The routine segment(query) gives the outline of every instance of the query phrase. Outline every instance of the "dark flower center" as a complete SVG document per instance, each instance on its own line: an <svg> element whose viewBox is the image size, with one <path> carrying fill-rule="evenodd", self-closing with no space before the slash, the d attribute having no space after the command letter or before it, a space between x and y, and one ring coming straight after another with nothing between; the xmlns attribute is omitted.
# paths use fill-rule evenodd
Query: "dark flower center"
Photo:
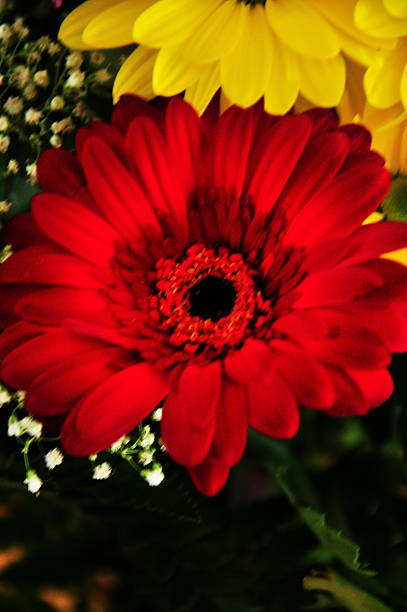
<svg viewBox="0 0 407 612"><path fill-rule="evenodd" d="M237 293L234 284L229 280L212 275L208 275L193 286L189 291L189 296L190 304L189 313L193 316L198 316L204 320L210 319L215 322L231 313L235 302Z"/></svg>

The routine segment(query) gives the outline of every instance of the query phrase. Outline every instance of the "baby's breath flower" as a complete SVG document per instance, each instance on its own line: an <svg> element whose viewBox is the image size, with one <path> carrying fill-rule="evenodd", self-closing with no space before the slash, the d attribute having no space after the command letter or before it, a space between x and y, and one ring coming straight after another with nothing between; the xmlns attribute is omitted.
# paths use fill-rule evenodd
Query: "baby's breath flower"
<svg viewBox="0 0 407 612"><path fill-rule="evenodd" d="M105 61L105 57L103 53L98 51L94 51L90 53L90 62L95 65L100 65Z"/></svg>
<svg viewBox="0 0 407 612"><path fill-rule="evenodd" d="M7 151L10 144L10 140L9 136L5 135L6 136L0 136L0 153L4 153Z"/></svg>
<svg viewBox="0 0 407 612"><path fill-rule="evenodd" d="M54 134L49 140L50 144L54 147L57 148L61 147L63 143L62 138L58 135Z"/></svg>
<svg viewBox="0 0 407 612"><path fill-rule="evenodd" d="M14 436L18 437L24 434L24 428L21 424L21 423L15 415L11 415L8 421L8 430L7 432L9 437L14 437Z"/></svg>
<svg viewBox="0 0 407 612"><path fill-rule="evenodd" d="M52 42L50 37L46 35L42 36L36 41L38 47L42 50L47 50Z"/></svg>
<svg viewBox="0 0 407 612"><path fill-rule="evenodd" d="M42 117L43 113L33 108L29 108L25 113L25 119L26 123L31 124L37 124Z"/></svg>
<svg viewBox="0 0 407 612"><path fill-rule="evenodd" d="M162 419L162 408L157 408L151 415L151 419L155 421L161 421Z"/></svg>
<svg viewBox="0 0 407 612"><path fill-rule="evenodd" d="M62 51L62 47L57 43L53 42L51 42L48 47L47 52L48 50L49 55L55 55Z"/></svg>
<svg viewBox="0 0 407 612"><path fill-rule="evenodd" d="M19 403L23 403L25 401L26 393L26 392L22 390L18 390L15 395Z"/></svg>
<svg viewBox="0 0 407 612"><path fill-rule="evenodd" d="M63 97L61 96L56 96L51 99L50 104L50 109L54 111L60 110L65 107L65 102Z"/></svg>
<svg viewBox="0 0 407 612"><path fill-rule="evenodd" d="M2 23L4 24L0 24L0 40L2 40L6 42L10 39L13 33L11 28L8 24Z"/></svg>
<svg viewBox="0 0 407 612"><path fill-rule="evenodd" d="M106 479L111 475L112 469L109 463L105 462L102 463L95 466L94 465L93 474L93 479L98 480L102 480Z"/></svg>
<svg viewBox="0 0 407 612"><path fill-rule="evenodd" d="M39 60L41 56L41 54L39 51L33 50L27 55L27 61L29 64L33 64Z"/></svg>
<svg viewBox="0 0 407 612"><path fill-rule="evenodd" d="M70 74L67 80L65 85L69 88L81 88L84 82L85 78L85 73L79 70L73 70Z"/></svg>
<svg viewBox="0 0 407 612"><path fill-rule="evenodd" d="M103 68L93 73L93 76L96 81L97 82L102 84L110 80L112 76L108 71L107 69Z"/></svg>
<svg viewBox="0 0 407 612"><path fill-rule="evenodd" d="M87 110L85 106L82 102L78 102L80 103L76 104L73 110L73 115L81 119L87 119L88 115L88 114Z"/></svg>
<svg viewBox="0 0 407 612"><path fill-rule="evenodd" d="M0 86L4 84L5 79L5 75L4 74L0 74Z"/></svg>
<svg viewBox="0 0 407 612"><path fill-rule="evenodd" d="M29 491L34 494L38 494L39 491L43 483L43 482L36 472L35 470L28 470L26 475L26 479L24 480L24 484L26 484Z"/></svg>
<svg viewBox="0 0 407 612"><path fill-rule="evenodd" d="M12 96L8 98L4 104L4 110L10 114L11 115L18 115L22 110L24 105L22 99L19 97L12 97Z"/></svg>
<svg viewBox="0 0 407 612"><path fill-rule="evenodd" d="M46 465L49 470L53 470L55 467L60 465L63 461L64 456L63 455L59 448L55 448L51 450L45 455L45 461Z"/></svg>
<svg viewBox="0 0 407 612"><path fill-rule="evenodd" d="M51 129L54 134L62 134L71 132L74 128L75 127L71 119L70 118L66 118L59 121L53 122L51 125Z"/></svg>
<svg viewBox="0 0 407 612"><path fill-rule="evenodd" d="M155 450L156 449L148 449L141 451L138 456L139 460L142 465L147 465L152 462L154 456Z"/></svg>
<svg viewBox="0 0 407 612"><path fill-rule="evenodd" d="M141 447L146 448L154 444L155 439L155 435L150 430L150 428L147 424L142 430L138 443Z"/></svg>
<svg viewBox="0 0 407 612"><path fill-rule="evenodd" d="M34 438L40 438L42 431L42 424L34 419L30 416L26 416L20 421L20 425L24 433L26 433Z"/></svg>
<svg viewBox="0 0 407 612"><path fill-rule="evenodd" d="M10 401L11 397L10 393L8 392L6 388L1 385L0 386L0 406L2 406Z"/></svg>
<svg viewBox="0 0 407 612"><path fill-rule="evenodd" d="M14 71L13 79L17 86L22 89L30 80L30 73L29 69L25 66L21 65L17 65Z"/></svg>
<svg viewBox="0 0 407 612"><path fill-rule="evenodd" d="M115 452L121 449L129 440L130 439L126 436L123 436L120 438L115 442L111 445L110 450L113 452Z"/></svg>
<svg viewBox="0 0 407 612"><path fill-rule="evenodd" d="M17 17L19 18L16 18L12 25L12 30L17 33L21 32L25 26L24 21L22 17Z"/></svg>
<svg viewBox="0 0 407 612"><path fill-rule="evenodd" d="M30 164L26 165L25 169L30 183L33 185L37 183L38 182L37 175L37 166L35 162Z"/></svg>
<svg viewBox="0 0 407 612"><path fill-rule="evenodd" d="M48 86L50 81L49 77L48 72L47 70L40 70L42 71L37 71L34 75L33 79L36 84L41 87L46 87Z"/></svg>
<svg viewBox="0 0 407 612"><path fill-rule="evenodd" d="M157 464L153 464L152 469L145 469L140 472L141 476L145 479L150 486L158 486L165 478L161 465Z"/></svg>
<svg viewBox="0 0 407 612"><path fill-rule="evenodd" d="M19 165L16 159L11 159L8 161L7 170L7 174L17 174L19 171Z"/></svg>
<svg viewBox="0 0 407 612"><path fill-rule="evenodd" d="M28 100L32 100L36 98L37 94L37 90L35 86L31 83L27 85L23 91L23 96Z"/></svg>
<svg viewBox="0 0 407 612"><path fill-rule="evenodd" d="M8 119L7 116L3 115L1 116L0 117L0 131L6 131L8 128L10 124Z"/></svg>
<svg viewBox="0 0 407 612"><path fill-rule="evenodd" d="M4 214L8 213L11 207L11 205L8 201L4 200L3 200L1 201L0 202L0 214Z"/></svg>
<svg viewBox="0 0 407 612"><path fill-rule="evenodd" d="M74 70L80 68L83 62L83 55L82 53L78 51L74 51L67 56L66 61L66 67Z"/></svg>

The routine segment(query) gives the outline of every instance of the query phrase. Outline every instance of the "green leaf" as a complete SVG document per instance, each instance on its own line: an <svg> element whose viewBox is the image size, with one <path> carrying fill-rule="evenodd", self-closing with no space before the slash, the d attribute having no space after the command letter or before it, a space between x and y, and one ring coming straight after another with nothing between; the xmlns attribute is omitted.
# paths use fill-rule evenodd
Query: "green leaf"
<svg viewBox="0 0 407 612"><path fill-rule="evenodd" d="M310 575L305 577L303 581L303 587L307 590L316 590L330 593L335 599L337 603L345 607L350 612L397 612L375 597L352 584L335 572L330 571L328 572L315 572Z"/></svg>
<svg viewBox="0 0 407 612"><path fill-rule="evenodd" d="M382 205L383 210L387 218L394 221L407 221L407 177L399 176L393 179L391 187Z"/></svg>

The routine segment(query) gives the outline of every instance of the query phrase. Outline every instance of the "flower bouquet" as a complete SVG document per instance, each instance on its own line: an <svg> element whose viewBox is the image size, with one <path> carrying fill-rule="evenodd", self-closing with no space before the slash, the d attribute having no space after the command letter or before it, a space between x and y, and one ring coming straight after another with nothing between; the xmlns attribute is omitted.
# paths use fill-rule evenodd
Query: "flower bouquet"
<svg viewBox="0 0 407 612"><path fill-rule="evenodd" d="M1 4L0 109L1 216L0 315L1 490L0 597L5 610L253 612L306 610L407 611L406 434L404 357L407 346L407 125L407 4L399 0L118 0L39 0L28 5L7 0Z"/></svg>

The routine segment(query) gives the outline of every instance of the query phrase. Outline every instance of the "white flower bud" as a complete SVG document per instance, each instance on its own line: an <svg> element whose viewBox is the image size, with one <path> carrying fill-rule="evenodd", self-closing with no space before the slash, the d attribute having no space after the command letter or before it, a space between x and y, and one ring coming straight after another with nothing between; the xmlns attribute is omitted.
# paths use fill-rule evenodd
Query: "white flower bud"
<svg viewBox="0 0 407 612"><path fill-rule="evenodd" d="M38 124L43 115L43 113L33 108L29 108L25 113L25 122L29 124Z"/></svg>
<svg viewBox="0 0 407 612"><path fill-rule="evenodd" d="M66 82L66 87L71 88L81 88L83 85L85 77L85 73L79 70L73 70L69 76Z"/></svg>
<svg viewBox="0 0 407 612"><path fill-rule="evenodd" d="M55 467L60 465L63 461L64 457L62 453L58 448L54 448L45 455L45 461L46 465L49 470L53 470Z"/></svg>
<svg viewBox="0 0 407 612"><path fill-rule="evenodd" d="M6 136L0 136L0 153L5 153L8 149L10 144L10 140L9 136L5 135Z"/></svg>
<svg viewBox="0 0 407 612"><path fill-rule="evenodd" d="M23 102L20 97L9 97L4 104L4 109L11 115L17 115L22 111L23 107Z"/></svg>
<svg viewBox="0 0 407 612"><path fill-rule="evenodd" d="M56 96L51 99L50 104L50 106L49 104L51 110L56 111L60 110L64 108L65 104L64 98L61 96Z"/></svg>
<svg viewBox="0 0 407 612"><path fill-rule="evenodd" d="M112 469L109 463L105 462L101 463L101 464L94 466L93 475L93 479L98 480L102 480L106 479L111 475Z"/></svg>
<svg viewBox="0 0 407 612"><path fill-rule="evenodd" d="M43 70L35 73L33 79L35 83L41 87L46 87L49 85L50 79L49 81L49 76L47 70Z"/></svg>
<svg viewBox="0 0 407 612"><path fill-rule="evenodd" d="M3 115L1 116L0 117L0 132L2 131L6 131L8 128L10 124L8 119L7 116Z"/></svg>
<svg viewBox="0 0 407 612"><path fill-rule="evenodd" d="M31 493L36 494L38 493L43 483L43 481L39 477L35 470L29 470L26 475L26 479L24 480L24 484L26 484L28 489Z"/></svg>
<svg viewBox="0 0 407 612"><path fill-rule="evenodd" d="M61 147L63 143L62 138L58 135L54 134L49 140L50 144L54 147L57 148Z"/></svg>
<svg viewBox="0 0 407 612"><path fill-rule="evenodd" d="M140 474L147 482L151 486L157 486L163 481L165 477L162 468L159 464L154 464L153 469L149 470L142 470Z"/></svg>
<svg viewBox="0 0 407 612"><path fill-rule="evenodd" d="M66 67L72 69L79 69L83 62L83 55L82 53L78 51L74 51L67 56L66 61Z"/></svg>

